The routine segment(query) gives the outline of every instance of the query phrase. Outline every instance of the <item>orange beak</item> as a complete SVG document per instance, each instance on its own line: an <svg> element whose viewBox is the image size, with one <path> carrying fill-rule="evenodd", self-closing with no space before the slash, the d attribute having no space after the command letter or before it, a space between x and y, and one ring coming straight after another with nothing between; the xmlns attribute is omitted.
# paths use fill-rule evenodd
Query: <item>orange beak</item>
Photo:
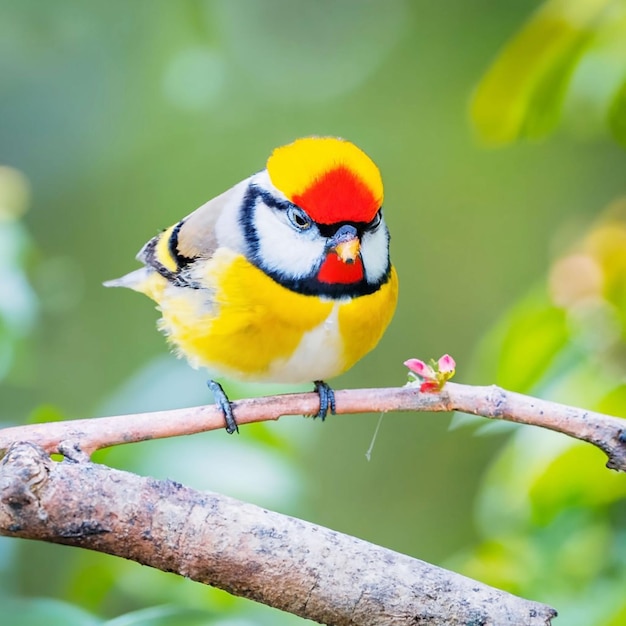
<svg viewBox="0 0 626 626"><path fill-rule="evenodd" d="M357 230L354 226L347 224L340 227L328 243L328 247L335 252L341 261L346 264L350 264L355 263L360 254L360 241Z"/></svg>
<svg viewBox="0 0 626 626"><path fill-rule="evenodd" d="M343 241L335 245L334 249L338 256L344 263L351 264L355 262L359 255L360 251L360 242L358 237L354 237Z"/></svg>

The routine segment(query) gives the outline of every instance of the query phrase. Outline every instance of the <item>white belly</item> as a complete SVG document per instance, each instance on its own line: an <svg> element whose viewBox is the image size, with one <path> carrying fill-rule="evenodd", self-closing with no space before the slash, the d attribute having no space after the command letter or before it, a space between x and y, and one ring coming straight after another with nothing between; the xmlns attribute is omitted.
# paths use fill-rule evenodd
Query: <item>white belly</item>
<svg viewBox="0 0 626 626"><path fill-rule="evenodd" d="M331 378L340 374L345 370L345 361L343 355L343 342L340 335L338 318L339 304L335 304L329 316L319 325L303 335L302 339L291 357L287 359L277 359L272 363L264 380L268 382L300 383Z"/></svg>

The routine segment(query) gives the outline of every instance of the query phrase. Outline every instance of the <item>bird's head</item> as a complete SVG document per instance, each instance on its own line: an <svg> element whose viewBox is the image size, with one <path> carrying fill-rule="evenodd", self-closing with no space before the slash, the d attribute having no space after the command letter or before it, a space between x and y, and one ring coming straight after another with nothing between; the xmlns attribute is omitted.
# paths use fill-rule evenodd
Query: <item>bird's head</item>
<svg viewBox="0 0 626 626"><path fill-rule="evenodd" d="M375 291L387 278L390 270L389 253L389 234L382 215L383 187L379 170L370 158L352 143L334 137L307 137L276 149L269 158L266 169L252 177L247 196L246 227L248 240L251 244L251 257L266 272L280 282L297 291L334 297L359 295Z"/></svg>

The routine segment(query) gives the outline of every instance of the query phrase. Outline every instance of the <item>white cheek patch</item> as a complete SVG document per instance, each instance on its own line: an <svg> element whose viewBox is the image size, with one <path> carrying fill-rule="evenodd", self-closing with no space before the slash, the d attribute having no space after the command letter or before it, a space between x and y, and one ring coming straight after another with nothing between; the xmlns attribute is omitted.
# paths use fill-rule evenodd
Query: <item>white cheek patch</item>
<svg viewBox="0 0 626 626"><path fill-rule="evenodd" d="M316 227L312 226L310 230L299 232L290 225L287 216L265 205L262 200L258 199L254 208L254 225L258 238L258 257L267 271L278 273L293 279L298 279L310 276L313 271L322 261L326 253L326 238L319 234ZM381 280L387 272L389 261L388 231L384 219L375 232L365 232L361 241L361 255L367 281L373 284ZM250 183L266 191L279 200L288 202L287 198L272 184L267 171L263 170L249 178Z"/></svg>
<svg viewBox="0 0 626 626"><path fill-rule="evenodd" d="M383 220L378 228L373 232L367 232L363 235L361 245L361 253L366 277L369 283L375 283L382 279L388 269L389 257L388 232L386 225Z"/></svg>
<svg viewBox="0 0 626 626"><path fill-rule="evenodd" d="M320 262L325 250L325 239L311 227L311 231L298 232L286 222L287 218L280 215L259 200L255 209L254 223L258 235L259 247L258 256L262 261L264 268L271 272L277 272L292 278L301 278L309 275L314 267Z"/></svg>
<svg viewBox="0 0 626 626"><path fill-rule="evenodd" d="M253 220L258 239L258 257L267 271L279 273L290 278L297 279L310 275L313 269L320 263L325 251L325 240L314 227L307 231L298 232L289 224L287 216L280 213L264 204L262 200L258 199L255 206ZM269 193L279 201L288 202L286 196L272 184L267 170L262 170L251 177L250 182Z"/></svg>

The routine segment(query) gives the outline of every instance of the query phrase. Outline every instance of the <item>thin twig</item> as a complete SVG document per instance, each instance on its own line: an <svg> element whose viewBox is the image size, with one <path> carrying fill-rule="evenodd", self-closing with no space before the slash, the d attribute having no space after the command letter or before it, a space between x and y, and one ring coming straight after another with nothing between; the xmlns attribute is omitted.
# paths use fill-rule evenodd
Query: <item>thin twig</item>
<svg viewBox="0 0 626 626"><path fill-rule="evenodd" d="M626 472L626 420L507 391L495 386L470 386L448 382L441 392L420 392L417 386L410 385L398 388L386 388L342 390L336 392L337 414L403 411L460 412L547 428L593 444L605 452L608 457L607 467ZM213 404L183 409L21 426L0 430L0 450L7 449L14 441L29 441L41 447L49 453L61 452L68 455L68 450L80 450L89 456L96 450L125 443L190 434L224 428L222 413ZM242 400L233 403L235 415L239 424L273 420L286 415L315 415L319 408L319 399L316 393L300 393Z"/></svg>

